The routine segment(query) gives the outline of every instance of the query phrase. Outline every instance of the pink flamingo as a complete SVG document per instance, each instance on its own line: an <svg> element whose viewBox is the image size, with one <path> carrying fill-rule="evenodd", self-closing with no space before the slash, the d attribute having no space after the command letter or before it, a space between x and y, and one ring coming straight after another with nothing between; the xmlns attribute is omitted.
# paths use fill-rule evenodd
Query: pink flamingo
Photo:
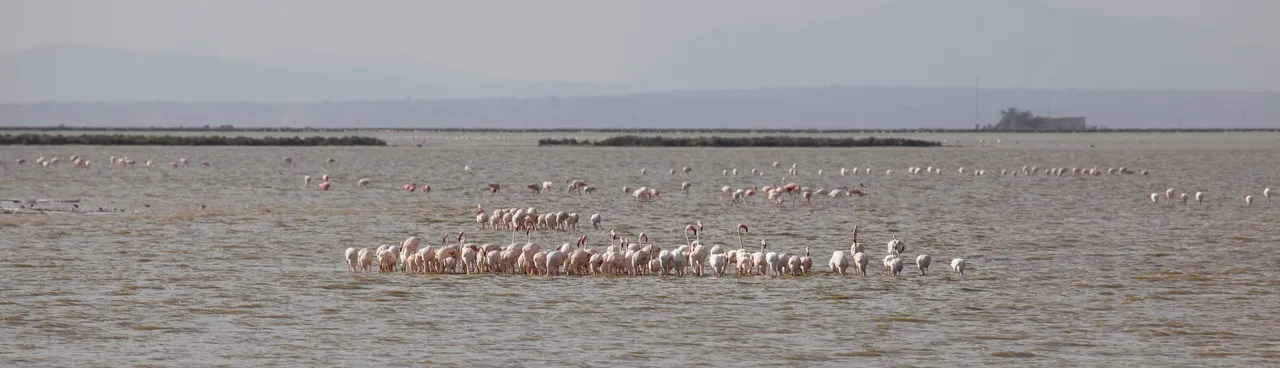
<svg viewBox="0 0 1280 368"><path fill-rule="evenodd" d="M401 187L409 192L414 192L416 188L416 183L412 183L414 184L406 184Z"/></svg>
<svg viewBox="0 0 1280 368"><path fill-rule="evenodd" d="M329 189L330 185L331 184L327 181L325 181L317 185L321 191L326 191Z"/></svg>
<svg viewBox="0 0 1280 368"><path fill-rule="evenodd" d="M421 191L421 192L425 193L430 192L431 188L429 184L423 184L420 189Z"/></svg>
<svg viewBox="0 0 1280 368"><path fill-rule="evenodd" d="M490 188L491 196L495 195L499 190L500 189L500 185L496 183L495 183L488 184L489 188Z"/></svg>

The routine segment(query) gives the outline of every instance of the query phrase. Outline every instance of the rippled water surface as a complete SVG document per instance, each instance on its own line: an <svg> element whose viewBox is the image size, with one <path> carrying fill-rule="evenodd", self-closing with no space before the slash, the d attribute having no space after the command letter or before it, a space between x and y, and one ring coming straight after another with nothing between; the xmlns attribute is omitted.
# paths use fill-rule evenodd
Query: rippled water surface
<svg viewBox="0 0 1280 368"><path fill-rule="evenodd" d="M0 214L0 365L19 367L114 366L675 366L887 366L1259 366L1280 362L1280 259L1277 255L1280 203L1269 207L1262 188L1280 188L1280 136L1275 133L1225 134L917 135L949 142L942 148L792 149L535 147L536 134L381 134L396 146L326 148L1 146L0 199L80 199L78 213ZM435 240L447 232L466 231L469 240L507 244L511 236L477 228L472 215L477 203L487 210L520 206L582 213L590 247L604 249L608 233L592 231L584 219L594 212L604 216L604 227L631 236L644 230L659 245L683 243L682 226L700 220L706 227L704 241L736 247L735 224L749 224L748 244L767 238L771 249L798 253L811 246L817 272L810 277L558 277L352 273L344 270L343 249L399 242L412 234ZM902 276L838 277L827 273L826 261L834 250L848 250L854 224L877 268L891 234L907 242L907 258L928 252L935 260L926 277L909 264ZM870 196L771 205L758 194L746 207L729 207L719 188L777 185L789 182L816 188L865 185ZM1150 175L1050 176L999 176L1022 167L1127 167ZM661 198L638 210L622 186L661 188ZM582 197L563 193L566 178L585 179L600 191ZM579 233L534 233L536 243L572 243ZM58 167L17 166L15 158L61 157ZM552 194L532 195L523 185L543 181L558 183ZM125 170L106 165L111 155L135 158L139 167ZM1148 195L1174 187L1174 205L1153 204ZM943 175L906 175L909 166L941 166ZM1206 203L1182 205L1177 194L1204 191ZM947 266L953 257L969 261L966 276L954 275ZM95 162L88 170L65 165L72 154ZM406 193L400 185L430 183L431 193ZM839 168L874 168L870 174L839 176ZM314 189L322 173L333 177L329 192ZM987 170L985 177L959 176L958 167ZM71 203L38 203L37 208L70 210ZM191 168L168 167L180 157L190 158ZM490 198L486 183L502 183L502 191ZM360 177L374 180L370 189L354 187ZM793 162L800 175L782 179ZM693 185L687 196L678 192L685 180ZM317 178L304 189L303 175Z"/></svg>

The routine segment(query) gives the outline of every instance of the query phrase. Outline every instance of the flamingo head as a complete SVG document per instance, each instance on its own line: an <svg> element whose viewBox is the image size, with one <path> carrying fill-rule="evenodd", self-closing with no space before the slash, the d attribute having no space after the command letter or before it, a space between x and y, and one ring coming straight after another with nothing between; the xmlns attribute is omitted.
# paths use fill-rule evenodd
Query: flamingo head
<svg viewBox="0 0 1280 368"><path fill-rule="evenodd" d="M619 239L619 238L615 231L611 229L610 231L610 235L612 240L616 240Z"/></svg>
<svg viewBox="0 0 1280 368"><path fill-rule="evenodd" d="M749 229L747 225L743 224L738 224L737 227L738 228L740 232L749 232Z"/></svg>
<svg viewBox="0 0 1280 368"><path fill-rule="evenodd" d="M462 241L465 237L465 232L460 232L457 237L457 241L461 243Z"/></svg>
<svg viewBox="0 0 1280 368"><path fill-rule="evenodd" d="M639 238L642 244L648 242L648 238L646 234L642 232L642 233L639 234Z"/></svg>
<svg viewBox="0 0 1280 368"><path fill-rule="evenodd" d="M768 243L763 239L760 240L761 248L763 249L767 248Z"/></svg>
<svg viewBox="0 0 1280 368"><path fill-rule="evenodd" d="M702 231L703 229L703 225L700 220L696 222L697 227L698 231Z"/></svg>
<svg viewBox="0 0 1280 368"><path fill-rule="evenodd" d="M587 239L587 236L584 235L579 238L577 244L578 248L582 248Z"/></svg>

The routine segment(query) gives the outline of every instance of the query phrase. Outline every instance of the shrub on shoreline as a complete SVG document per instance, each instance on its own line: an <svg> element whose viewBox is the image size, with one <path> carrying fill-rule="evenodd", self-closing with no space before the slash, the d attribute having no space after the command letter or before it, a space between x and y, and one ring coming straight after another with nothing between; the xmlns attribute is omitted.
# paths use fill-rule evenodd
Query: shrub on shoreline
<svg viewBox="0 0 1280 368"><path fill-rule="evenodd" d="M581 140L574 138L553 139L553 138L542 139L538 141L539 146L567 145L574 146L637 147L922 147L941 146L941 142L914 139L865 137L861 138L831 138L779 136L741 137L680 137L674 138L658 136L646 137L629 135L612 137L597 141Z"/></svg>

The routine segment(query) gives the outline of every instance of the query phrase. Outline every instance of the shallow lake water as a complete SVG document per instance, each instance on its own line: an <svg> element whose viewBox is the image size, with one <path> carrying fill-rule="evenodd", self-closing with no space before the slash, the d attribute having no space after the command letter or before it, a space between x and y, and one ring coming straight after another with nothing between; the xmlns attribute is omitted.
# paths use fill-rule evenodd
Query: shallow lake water
<svg viewBox="0 0 1280 368"><path fill-rule="evenodd" d="M0 365L20 367L109 366L642 366L889 366L1258 366L1280 362L1280 256L1280 198L1273 207L1262 194L1263 187L1280 188L1280 133L1119 134L897 134L906 137L947 140L946 147L830 149L536 147L536 138L567 136L597 139L607 134L372 133L393 142L393 147L184 147L0 146L0 200L79 199L77 203L40 202L44 214L0 214ZM557 246L587 234L588 246L601 251L610 243L607 229L632 237L644 231L655 244L677 246L685 224L704 223L703 241L737 248L736 224L748 224L747 248L765 238L773 250L795 253L811 248L815 271L810 277L651 277L464 275L415 275L348 272L342 258L346 247L376 247L417 235L429 240L464 230L470 241L507 244L512 234L479 229L473 215L477 204L488 210L519 207L582 213L582 232L534 232L533 241ZM866 196L767 203L761 194L733 208L720 189L793 183L814 188L865 187ZM870 277L833 276L826 265L833 251L848 250L855 224L872 260ZM891 235L907 243L907 260L927 252L934 260L925 276L910 261L901 276L886 276L879 265ZM1103 175L1022 175L1023 166L1103 169ZM660 188L660 198L639 208L622 186ZM598 191L580 196L563 190L568 179L584 179ZM523 186L546 181L556 182L555 191L537 196ZM126 156L138 162L134 168L111 167L109 156ZM1178 194L1204 192L1206 202L1182 204ZM942 174L907 175L911 166L942 168ZM953 257L968 260L964 277L947 267ZM592 230L586 218L597 212L604 218L602 231ZM431 193L405 192L407 183L431 184ZM70 167L71 154L92 160L91 168ZM1105 174L1110 167L1126 167L1149 175ZM32 164L39 156L61 158L54 168ZM323 174L331 175L330 191L315 189ZM958 168L986 171L984 176L959 175ZM487 183L500 183L503 189L491 197ZM360 178L372 179L370 188L355 187ZM190 167L169 166L184 156ZM842 177L841 167L861 171ZM1162 196L1173 187L1172 205ZM799 175L785 175L794 162Z"/></svg>

